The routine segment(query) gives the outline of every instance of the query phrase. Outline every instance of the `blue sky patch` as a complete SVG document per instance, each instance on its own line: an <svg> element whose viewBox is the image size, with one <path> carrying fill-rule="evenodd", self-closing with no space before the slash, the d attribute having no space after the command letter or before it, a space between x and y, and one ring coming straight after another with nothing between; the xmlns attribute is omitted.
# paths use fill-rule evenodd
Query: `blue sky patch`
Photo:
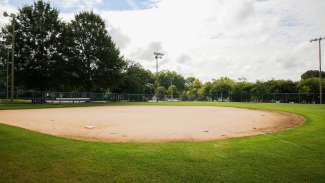
<svg viewBox="0 0 325 183"><path fill-rule="evenodd" d="M154 1L150 0L102 0L102 2L98 2L89 0L81 0L78 2L74 4L70 3L66 3L65 1L59 0L51 0L53 1L49 1L54 7L59 9L62 12L74 12L82 10L84 8L96 9L101 10L112 10L112 11L116 10L120 11L127 10L144 9L152 7ZM24 5L28 5L32 4L35 0L9 0L9 4L15 7L20 8L24 6Z"/></svg>

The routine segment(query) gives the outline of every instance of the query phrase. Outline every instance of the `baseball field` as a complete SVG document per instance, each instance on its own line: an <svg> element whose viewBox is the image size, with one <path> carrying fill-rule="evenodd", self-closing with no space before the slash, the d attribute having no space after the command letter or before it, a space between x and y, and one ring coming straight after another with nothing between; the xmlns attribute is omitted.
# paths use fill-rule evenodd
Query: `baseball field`
<svg viewBox="0 0 325 183"><path fill-rule="evenodd" d="M323 182L325 178L325 105L281 104L233 103L202 102L161 102L157 103L109 103L101 104L95 103L55 105L7 104L0 104L0 182L155 182L288 182Z"/></svg>

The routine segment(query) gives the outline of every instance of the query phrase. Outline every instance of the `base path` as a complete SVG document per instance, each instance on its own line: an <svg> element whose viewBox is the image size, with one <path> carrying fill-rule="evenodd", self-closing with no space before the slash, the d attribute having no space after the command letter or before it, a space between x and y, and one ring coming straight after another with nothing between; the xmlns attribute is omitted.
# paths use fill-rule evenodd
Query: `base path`
<svg viewBox="0 0 325 183"><path fill-rule="evenodd" d="M177 141L196 141L220 139L261 134L267 132L276 131L286 129L303 123L304 118L294 114L278 112L264 111L243 109L227 107L203 107L151 106L106 106L104 107L90 107L43 109L15 110L4 110L0 111L0 123L7 124L54 135L79 139L96 140L120 142L144 142Z"/></svg>

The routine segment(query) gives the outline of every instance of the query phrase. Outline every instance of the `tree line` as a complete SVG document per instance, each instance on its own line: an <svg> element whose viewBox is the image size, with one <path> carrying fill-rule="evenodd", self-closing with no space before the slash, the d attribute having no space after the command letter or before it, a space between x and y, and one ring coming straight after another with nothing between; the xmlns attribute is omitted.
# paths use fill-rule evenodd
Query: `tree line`
<svg viewBox="0 0 325 183"><path fill-rule="evenodd" d="M73 20L64 23L59 17L59 11L48 3L40 0L30 5L23 6L16 15L15 23L15 73L16 89L44 91L76 91L121 93L155 95L161 98L179 98L183 100L213 100L230 98L234 101L239 101L248 94L252 97L273 93L291 93L310 94L319 92L319 86L318 71L308 71L302 75L300 81L276 80L250 82L243 80L238 81L225 77L206 82L201 81L194 77L184 77L175 71L162 71L156 74L144 68L138 63L126 59L122 55L106 29L105 21L98 15L91 11L84 11L76 14ZM2 42L0 48L0 90L4 90L6 83L6 63L8 59L8 50L5 45L11 45L12 22L1 29L0 37ZM325 88L325 80L323 80L323 85ZM325 77L325 72L321 74Z"/></svg>
<svg viewBox="0 0 325 183"><path fill-rule="evenodd" d="M17 88L26 89L32 89L44 91L49 90L76 91L80 90L91 91L101 91L116 88L120 83L121 76L127 65L126 61L121 55L119 50L107 32L104 20L98 15L92 12L80 12L69 22L64 22L60 19L58 10L52 7L49 3L37 0L34 4L25 6L19 9L14 22L15 26L15 72ZM5 45L11 45L12 22L1 30L1 37L3 41L1 52L2 60L6 60L6 54Z"/></svg>
<svg viewBox="0 0 325 183"><path fill-rule="evenodd" d="M273 94L297 94L304 95L319 94L319 84L318 71L308 71L300 76L303 78L299 81L283 80L275 80L251 82L244 80L235 80L225 77L223 77L206 82L201 82L199 79L192 77L185 78L175 72L167 71L161 71L158 75L159 86L156 92L159 98L171 98L172 96L179 99L191 101L196 100L222 100L243 101L245 97L250 101L253 100L259 100L261 97ZM323 89L325 92L325 79L322 80L323 85ZM153 81L155 76L154 75L152 79Z"/></svg>

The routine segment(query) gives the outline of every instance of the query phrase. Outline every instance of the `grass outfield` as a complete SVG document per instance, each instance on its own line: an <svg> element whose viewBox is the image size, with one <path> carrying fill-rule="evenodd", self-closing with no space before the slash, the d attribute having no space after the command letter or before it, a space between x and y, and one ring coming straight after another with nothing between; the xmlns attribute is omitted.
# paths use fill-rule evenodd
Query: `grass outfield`
<svg viewBox="0 0 325 183"><path fill-rule="evenodd" d="M242 183L265 182L324 182L325 178L325 105L273 104L235 103L182 102L178 103L122 103L100 104L81 104L73 106L110 105L163 105L228 106L261 109L277 110L297 113L306 117L305 125L293 129L268 135L202 142L185 142L142 144L90 142L66 139L43 134L5 125L0 125L0 182L8 183L13 182L64 182L68 183L81 182L97 183L112 182L180 182L188 183L193 182L238 182ZM72 105L41 105L19 104L0 104L0 109L39 108L56 107L67 107Z"/></svg>

